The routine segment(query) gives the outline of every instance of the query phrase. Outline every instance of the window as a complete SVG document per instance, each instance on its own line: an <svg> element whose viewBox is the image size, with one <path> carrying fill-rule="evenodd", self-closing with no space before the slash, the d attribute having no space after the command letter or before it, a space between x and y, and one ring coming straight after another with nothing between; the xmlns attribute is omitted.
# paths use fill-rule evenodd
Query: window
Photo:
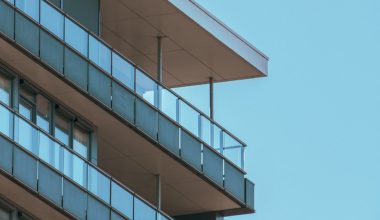
<svg viewBox="0 0 380 220"><path fill-rule="evenodd" d="M73 137L73 150L80 154L82 156L86 158L88 157L88 151L90 144L90 138L89 131L86 130L77 125L74 126Z"/></svg>
<svg viewBox="0 0 380 220"><path fill-rule="evenodd" d="M11 79L5 76L0 74L0 101L7 105L10 105L11 103Z"/></svg>
<svg viewBox="0 0 380 220"><path fill-rule="evenodd" d="M8 211L0 207L0 220L10 220L11 218L11 213Z"/></svg>
<svg viewBox="0 0 380 220"><path fill-rule="evenodd" d="M70 144L69 141L70 135L69 137L70 131L70 119L63 114L59 112L56 112L55 117L55 123L54 136L64 144L67 146L71 145Z"/></svg>
<svg viewBox="0 0 380 220"><path fill-rule="evenodd" d="M75 120L73 116L69 116L69 113L60 110L56 110L55 119L54 136L64 144L72 148L76 152L83 157L87 159L89 158L90 138L90 129L87 129L86 126L76 120Z"/></svg>
<svg viewBox="0 0 380 220"><path fill-rule="evenodd" d="M40 127L47 132L49 132L50 128L50 123L51 105L48 99L40 95L37 95L36 98L36 124Z"/></svg>
<svg viewBox="0 0 380 220"><path fill-rule="evenodd" d="M35 97L33 93L28 89L26 87L22 87L20 90L19 109L19 113L26 118L31 121L33 121L33 114L35 102Z"/></svg>
<svg viewBox="0 0 380 220"><path fill-rule="evenodd" d="M79 122L73 114L61 107L52 111L52 108L55 104L45 97L34 90L27 83L22 83L20 86L19 109L19 113L27 119L35 124L47 133L51 134L63 144L67 147L69 147L82 156L87 159L89 158L90 138L91 131L83 123ZM51 116L54 111L54 118Z"/></svg>

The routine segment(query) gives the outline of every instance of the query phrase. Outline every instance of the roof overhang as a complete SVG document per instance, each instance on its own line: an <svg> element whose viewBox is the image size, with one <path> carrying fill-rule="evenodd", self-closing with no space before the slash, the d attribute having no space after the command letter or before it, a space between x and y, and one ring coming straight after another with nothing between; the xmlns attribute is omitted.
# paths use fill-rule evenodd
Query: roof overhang
<svg viewBox="0 0 380 220"><path fill-rule="evenodd" d="M137 65L155 77L157 70L157 36L164 36L163 45L163 76L164 84L170 87L184 86L207 83L212 76L215 82L244 79L266 76L268 71L268 58L261 52L213 16L206 10L192 0L101 0L101 36L106 42L126 56Z"/></svg>

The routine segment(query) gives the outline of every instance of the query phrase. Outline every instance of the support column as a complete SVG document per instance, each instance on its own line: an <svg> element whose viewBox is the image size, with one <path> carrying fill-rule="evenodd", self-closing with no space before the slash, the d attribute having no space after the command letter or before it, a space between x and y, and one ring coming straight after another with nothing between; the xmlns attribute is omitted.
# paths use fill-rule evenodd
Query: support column
<svg viewBox="0 0 380 220"><path fill-rule="evenodd" d="M158 175L156 175L156 205L159 210L161 210L161 177L158 173Z"/></svg>
<svg viewBox="0 0 380 220"><path fill-rule="evenodd" d="M161 83L162 83L162 74L163 70L162 63L162 36L158 36L157 39L157 81ZM161 109L162 99L162 93L161 88L159 85L157 88L157 93L156 98L157 96L156 107L157 107L160 109Z"/></svg>
<svg viewBox="0 0 380 220"><path fill-rule="evenodd" d="M210 104L210 118L213 119L214 119L214 90L213 92L214 88L214 81L213 77L210 77L209 80L209 92L210 98L209 96Z"/></svg>
<svg viewBox="0 0 380 220"><path fill-rule="evenodd" d="M162 83L162 75L163 71L162 62L162 41L163 37L161 36L157 36L157 81L161 83ZM156 205L159 210L161 209L161 177L158 173L156 176ZM162 101L161 102L162 97L161 93L161 89L158 85L157 92L157 106L160 110L161 109L161 105Z"/></svg>
<svg viewBox="0 0 380 220"><path fill-rule="evenodd" d="M163 71L162 64L162 38L163 38L162 36L158 36L157 39L157 79L161 84L162 80L162 69Z"/></svg>

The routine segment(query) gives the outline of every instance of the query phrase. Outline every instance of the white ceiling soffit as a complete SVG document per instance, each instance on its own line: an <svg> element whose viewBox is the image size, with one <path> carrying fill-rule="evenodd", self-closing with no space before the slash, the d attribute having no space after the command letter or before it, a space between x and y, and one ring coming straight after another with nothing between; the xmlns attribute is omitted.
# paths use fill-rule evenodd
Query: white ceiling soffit
<svg viewBox="0 0 380 220"><path fill-rule="evenodd" d="M217 82L266 76L268 71L268 58L262 53L197 4L191 0L102 0L101 8L102 26L101 37L132 61L156 78L157 64L157 36L166 36L163 40L163 52L164 84L170 87L193 85L207 83L211 76Z"/></svg>

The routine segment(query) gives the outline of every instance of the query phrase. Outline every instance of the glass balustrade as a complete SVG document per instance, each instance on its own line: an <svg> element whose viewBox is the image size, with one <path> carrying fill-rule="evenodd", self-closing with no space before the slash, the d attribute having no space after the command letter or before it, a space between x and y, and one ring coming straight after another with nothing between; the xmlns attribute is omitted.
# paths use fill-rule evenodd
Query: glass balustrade
<svg viewBox="0 0 380 220"><path fill-rule="evenodd" d="M4 15L0 23L0 29L6 36L15 37L15 41L34 54L41 57L41 59L82 89L87 91L97 99L131 122L135 120L133 103L136 95L151 105L155 111L158 111L177 123L185 130L203 142L203 146L210 146L223 155L237 166L244 169L244 150L245 144L233 136L229 132L181 97L152 78L98 38L52 5L44 0L20 0L12 1L0 0L2 4L0 10ZM154 128L149 129L149 136L157 137L157 123L153 123ZM14 4L19 11L14 12L13 7L7 4ZM35 23L40 24L43 28L39 32ZM6 125L1 125L0 129L5 129ZM154 119L158 121L158 117L152 115ZM21 14L26 13L27 19ZM50 50L45 49L49 46Z"/></svg>
<svg viewBox="0 0 380 220"><path fill-rule="evenodd" d="M8 160L14 160L14 176L34 189L38 189L42 195L57 205L61 206L79 219L84 219L87 210L87 216L95 215L106 216L100 219L109 219L111 209L114 219L172 219L144 201L98 168L88 162L78 154L70 149L66 148L63 144L45 132L43 129L36 126L1 103L0 106L0 125L6 125L0 127L0 169L11 171ZM13 158L8 146L15 148ZM7 145L6 137L14 141L15 144L10 143ZM88 192L88 199L86 200L85 192ZM63 204L61 204L61 197L63 197ZM63 179L63 187L61 179Z"/></svg>

